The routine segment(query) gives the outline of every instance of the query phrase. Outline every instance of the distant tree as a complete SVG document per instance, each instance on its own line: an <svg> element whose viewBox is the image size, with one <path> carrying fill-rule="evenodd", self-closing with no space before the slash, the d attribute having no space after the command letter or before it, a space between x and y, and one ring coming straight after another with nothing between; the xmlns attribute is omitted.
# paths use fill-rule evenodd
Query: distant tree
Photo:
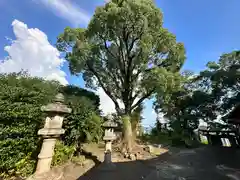
<svg viewBox="0 0 240 180"><path fill-rule="evenodd" d="M240 90L239 92L240 86L240 51L233 51L233 52L221 55L219 60L216 62L210 62L207 64L207 68L206 70L201 72L199 78L202 79L206 79L209 81L209 85L211 92L211 93L215 100L213 103L218 105L217 106L217 110L220 114L224 114L230 110L237 105L240 101Z"/></svg>
<svg viewBox="0 0 240 180"><path fill-rule="evenodd" d="M85 89L80 88L76 86L70 85L66 86L63 86L59 91L63 93L65 96L70 97L70 96L73 97L87 97L88 101L92 103L92 106L94 106L94 110L97 112L99 112L100 100L99 96L97 95L93 92L89 91Z"/></svg>
<svg viewBox="0 0 240 180"><path fill-rule="evenodd" d="M163 27L163 20L161 11L155 5L152 0L142 0L138 1L128 0L112 0L104 6L98 7L89 24L87 29L77 28L65 28L64 33L58 36L57 47L60 51L67 53L65 57L69 64L69 68L72 74L77 74L82 73L86 86L93 89L101 87L114 103L116 111L123 117L123 122L126 123L124 133L124 143L130 152L132 148L132 130L130 120L130 116L133 110L139 106L145 99L150 98L157 93L162 93L178 87L180 77L179 71L183 64L185 59L185 50L182 43L177 43L175 36ZM119 103L123 103L125 108L121 109Z"/></svg>
<svg viewBox="0 0 240 180"><path fill-rule="evenodd" d="M173 93L168 96L159 96L156 105L156 109L160 109L164 112L166 117L171 120L172 127L181 128L182 130L190 132L194 129L198 127L199 119L201 119L208 123L212 125L219 126L219 124L213 123L211 122L216 119L218 115L223 115L231 111L240 101L240 51L234 51L227 54L223 54L217 62L211 62L207 63L207 69L202 71L197 75L193 76L193 74L189 72L183 75L184 79L186 80L182 81L182 87L181 91L177 91Z"/></svg>

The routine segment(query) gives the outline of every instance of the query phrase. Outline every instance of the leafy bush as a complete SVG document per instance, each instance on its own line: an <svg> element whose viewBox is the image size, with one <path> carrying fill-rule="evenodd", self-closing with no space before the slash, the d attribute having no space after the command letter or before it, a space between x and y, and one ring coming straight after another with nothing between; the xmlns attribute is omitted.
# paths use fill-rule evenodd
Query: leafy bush
<svg viewBox="0 0 240 180"><path fill-rule="evenodd" d="M41 79L29 77L26 73L15 73L7 75L0 73L0 155L0 175L10 175L19 174L23 176L33 172L35 164L41 145L40 137L37 135L37 131L42 127L46 116L41 112L40 107L52 101L54 97L59 91L64 93L67 102L72 108L74 113L67 117L65 121L69 123L78 122L83 124L79 130L85 134L91 134L93 138L91 140L97 139L101 131L99 124L100 120L97 114L98 114L99 97L93 93L73 86L67 86L63 87L56 82L45 81ZM69 140L68 139L73 138L74 134L67 133L63 139ZM66 126L66 132L73 132L74 126Z"/></svg>
<svg viewBox="0 0 240 180"><path fill-rule="evenodd" d="M15 165L14 169L10 169L7 173L7 171L1 172L0 177L0 178L7 179L11 179L12 176L18 177L22 177L23 178L27 176L28 175L33 173L35 169L36 160L33 160L31 157L31 153L28 154L28 155L19 161L14 164Z"/></svg>
<svg viewBox="0 0 240 180"><path fill-rule="evenodd" d="M153 128L150 134L142 136L142 140L145 141L158 144L158 143L163 144L180 147L182 146L186 147L191 148L199 147L199 143L195 136L190 135L188 131L182 129L168 130L161 131L159 130L155 127L156 128Z"/></svg>
<svg viewBox="0 0 240 180"><path fill-rule="evenodd" d="M172 142L171 138L168 133L158 132L160 133L157 133L145 134L141 136L141 140L146 141L144 142L149 142L155 144L163 144L170 145Z"/></svg>
<svg viewBox="0 0 240 180"><path fill-rule="evenodd" d="M23 74L19 77L20 74L13 74L9 75L0 75L0 145L0 172L6 174L10 172L12 173L16 172L17 173L21 166L22 162L24 162L31 157L28 156L30 152L32 159L36 159L37 152L38 148L39 138L37 135L37 130L41 127L44 117L40 109L41 105L48 103L49 101L56 93L58 85L57 83L52 83L36 78L28 78L26 74Z"/></svg>
<svg viewBox="0 0 240 180"><path fill-rule="evenodd" d="M56 144L54 152L54 155L52 161L52 166L60 165L66 162L72 158L74 154L75 150L75 146L68 146L64 145L64 143L60 141L57 141Z"/></svg>
<svg viewBox="0 0 240 180"><path fill-rule="evenodd" d="M71 145L75 145L78 148L80 148L81 143L84 142L94 141L98 142L101 138L103 133L102 127L101 129L102 120L94 111L94 107L88 99L84 97L69 97L68 102L69 102L69 106L72 107L73 111L66 119L64 122L64 129L66 130L64 140L67 144Z"/></svg>
<svg viewBox="0 0 240 180"><path fill-rule="evenodd" d="M26 177L28 175L33 173L35 169L36 160L34 159L32 159L31 154L30 152L26 157L20 160L20 161L15 164L16 166L16 175L23 176L21 177Z"/></svg>
<svg viewBox="0 0 240 180"><path fill-rule="evenodd" d="M71 85L67 86L64 86L59 89L59 91L65 95L67 97L66 99L71 105L71 101L77 97L77 98L81 98L85 97L85 100L87 101L81 102L79 104L88 103L90 102L91 106L91 110L92 109L98 113L99 113L100 100L99 96L98 96L94 93L90 91L84 89ZM76 108L75 106L74 108ZM70 99L72 100L69 100Z"/></svg>

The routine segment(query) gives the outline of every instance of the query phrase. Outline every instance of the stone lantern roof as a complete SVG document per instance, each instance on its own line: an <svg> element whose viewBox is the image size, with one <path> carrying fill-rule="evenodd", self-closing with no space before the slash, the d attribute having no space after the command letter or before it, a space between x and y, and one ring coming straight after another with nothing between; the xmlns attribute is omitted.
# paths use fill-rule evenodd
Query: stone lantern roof
<svg viewBox="0 0 240 180"><path fill-rule="evenodd" d="M64 101L64 97L63 94L60 93L56 95L53 103L49 103L48 105L40 107L42 108L40 109L44 112L53 112L57 113L66 114L71 113L72 109L71 111L71 108L68 108L64 103L63 105Z"/></svg>
<svg viewBox="0 0 240 180"><path fill-rule="evenodd" d="M104 122L102 126L106 128L113 128L118 127L118 124L111 120L108 120Z"/></svg>

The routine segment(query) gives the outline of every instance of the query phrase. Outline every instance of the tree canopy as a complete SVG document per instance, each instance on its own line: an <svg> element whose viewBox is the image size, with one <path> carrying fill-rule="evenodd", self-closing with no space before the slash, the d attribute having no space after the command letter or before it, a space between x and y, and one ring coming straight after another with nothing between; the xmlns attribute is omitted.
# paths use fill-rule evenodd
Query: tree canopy
<svg viewBox="0 0 240 180"><path fill-rule="evenodd" d="M104 91L112 100L118 113L130 114L133 110L147 98L149 98L157 92L162 93L178 86L180 79L179 72L185 60L185 50L183 44L176 42L176 37L163 27L163 16L159 8L157 8L152 0L113 0L105 5L97 8L87 28L73 28L67 27L62 34L58 35L57 48L61 51L66 53L65 57L69 64L69 68L72 74L82 74L87 86L94 89L101 87ZM124 103L124 109L121 109L120 103Z"/></svg>
<svg viewBox="0 0 240 180"><path fill-rule="evenodd" d="M219 116L223 116L231 111L240 101L240 90L239 92L240 84L240 51L233 51L233 52L221 55L218 61L208 62L205 70L201 71L198 75L194 75L191 73L185 74L184 77L185 81L182 82L182 87L184 87L181 91L177 91L168 96L162 96L158 99L158 103L156 104L156 108L161 110L170 121L171 122L176 121L182 124L183 129L188 127L194 129L198 127L200 118L205 121L212 125L216 125L217 124L212 122Z"/></svg>

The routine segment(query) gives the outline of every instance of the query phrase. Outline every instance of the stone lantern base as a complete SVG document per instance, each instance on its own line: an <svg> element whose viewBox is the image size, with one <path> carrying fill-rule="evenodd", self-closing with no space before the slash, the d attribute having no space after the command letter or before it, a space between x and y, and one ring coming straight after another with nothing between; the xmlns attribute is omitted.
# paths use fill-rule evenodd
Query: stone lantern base
<svg viewBox="0 0 240 180"><path fill-rule="evenodd" d="M104 161L99 167L100 170L107 171L111 171L116 169L116 165L112 162L111 155L112 155L110 151L106 151L104 155Z"/></svg>
<svg viewBox="0 0 240 180"><path fill-rule="evenodd" d="M43 137L43 141L40 153L38 156L38 160L35 174L41 174L49 171L51 167L52 157L53 157L55 145L57 140L60 136L60 135L64 133L64 129L58 128L60 129L54 128L43 128L38 131L38 134L42 136Z"/></svg>

